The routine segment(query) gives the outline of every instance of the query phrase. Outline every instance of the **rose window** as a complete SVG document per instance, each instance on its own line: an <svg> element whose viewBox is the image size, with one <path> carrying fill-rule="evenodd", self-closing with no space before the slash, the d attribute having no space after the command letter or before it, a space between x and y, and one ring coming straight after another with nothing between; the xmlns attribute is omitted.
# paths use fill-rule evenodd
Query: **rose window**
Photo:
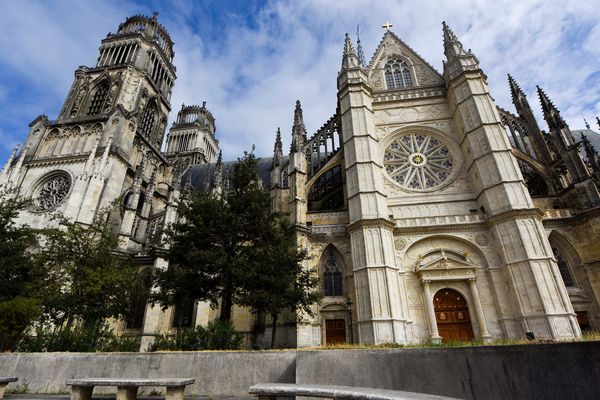
<svg viewBox="0 0 600 400"><path fill-rule="evenodd" d="M391 143L386 149L383 162L387 173L397 184L406 189L419 191L432 190L438 188L447 181L453 171L453 157L446 144L433 136L422 133L409 133L396 138Z"/></svg>
<svg viewBox="0 0 600 400"><path fill-rule="evenodd" d="M61 173L53 176L43 182L38 188L34 197L34 203L39 209L44 210L52 209L61 204L68 195L71 184L71 179L67 174Z"/></svg>

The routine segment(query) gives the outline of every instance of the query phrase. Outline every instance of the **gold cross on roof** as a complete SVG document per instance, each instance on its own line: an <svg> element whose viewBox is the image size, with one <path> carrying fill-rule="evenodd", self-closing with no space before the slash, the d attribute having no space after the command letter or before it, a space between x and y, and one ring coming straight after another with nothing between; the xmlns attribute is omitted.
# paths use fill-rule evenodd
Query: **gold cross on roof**
<svg viewBox="0 0 600 400"><path fill-rule="evenodd" d="M388 31L394 26L389 22L385 22L383 26L381 27L384 28Z"/></svg>

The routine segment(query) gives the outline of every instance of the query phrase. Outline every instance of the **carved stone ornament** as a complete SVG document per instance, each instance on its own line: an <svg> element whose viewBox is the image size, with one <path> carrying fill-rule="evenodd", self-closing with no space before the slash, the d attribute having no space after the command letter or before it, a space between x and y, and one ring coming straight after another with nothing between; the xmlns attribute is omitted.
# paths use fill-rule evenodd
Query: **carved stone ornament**
<svg viewBox="0 0 600 400"><path fill-rule="evenodd" d="M54 174L39 185L33 196L33 200L36 207L41 210L50 210L55 208L63 202L67 196L71 187L71 180L68 174L64 173L57 173L59 174Z"/></svg>
<svg viewBox="0 0 600 400"><path fill-rule="evenodd" d="M475 242L480 246L487 246L489 243L490 242L488 236L487 236L484 234L480 234L475 238Z"/></svg>
<svg viewBox="0 0 600 400"><path fill-rule="evenodd" d="M410 191L431 191L442 187L449 179L453 172L454 162L453 156L448 147L443 141L424 132L406 133L395 138L385 150L383 162L387 173L393 182Z"/></svg>
<svg viewBox="0 0 600 400"><path fill-rule="evenodd" d="M395 249L398 251L401 251L405 249L407 244L405 240L401 238L397 238L394 242Z"/></svg>

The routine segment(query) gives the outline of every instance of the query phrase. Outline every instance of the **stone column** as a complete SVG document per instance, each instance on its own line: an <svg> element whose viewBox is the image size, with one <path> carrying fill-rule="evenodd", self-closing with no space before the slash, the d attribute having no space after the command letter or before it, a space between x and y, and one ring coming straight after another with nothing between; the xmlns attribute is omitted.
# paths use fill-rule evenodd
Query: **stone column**
<svg viewBox="0 0 600 400"><path fill-rule="evenodd" d="M479 326L481 338L482 338L484 342L488 342L493 338L489 333L479 294L475 278L470 278L469 283L471 291L471 295L475 311Z"/></svg>
<svg viewBox="0 0 600 400"><path fill-rule="evenodd" d="M421 282L423 287L424 295L425 306L427 317L429 324L430 339L431 343L441 343L442 339L438 331L437 324L433 302L433 297L430 290L430 280L422 280Z"/></svg>
<svg viewBox="0 0 600 400"><path fill-rule="evenodd" d="M160 326L161 318L164 314L160 304L155 304L147 303L144 317L143 328L141 336L140 352L144 352L148 351L149 346L152 345L155 339L155 335L160 331ZM168 268L168 262L164 257L159 255L155 260L153 268L163 270ZM158 289L154 286L151 290L154 292Z"/></svg>

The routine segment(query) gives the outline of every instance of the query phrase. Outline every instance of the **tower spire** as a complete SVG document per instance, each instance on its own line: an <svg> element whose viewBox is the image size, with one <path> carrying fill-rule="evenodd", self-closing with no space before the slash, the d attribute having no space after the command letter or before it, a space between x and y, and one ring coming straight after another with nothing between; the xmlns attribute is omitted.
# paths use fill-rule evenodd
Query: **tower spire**
<svg viewBox="0 0 600 400"><path fill-rule="evenodd" d="M364 67L365 65L365 59L363 49L361 43L360 36L359 25L357 25L357 33L356 31L357 39L357 56L358 58L359 66Z"/></svg>
<svg viewBox="0 0 600 400"><path fill-rule="evenodd" d="M459 42L460 43L457 37L451 29L446 23L445 21L442 21L443 28L444 42L444 46L445 48L455 42Z"/></svg>

